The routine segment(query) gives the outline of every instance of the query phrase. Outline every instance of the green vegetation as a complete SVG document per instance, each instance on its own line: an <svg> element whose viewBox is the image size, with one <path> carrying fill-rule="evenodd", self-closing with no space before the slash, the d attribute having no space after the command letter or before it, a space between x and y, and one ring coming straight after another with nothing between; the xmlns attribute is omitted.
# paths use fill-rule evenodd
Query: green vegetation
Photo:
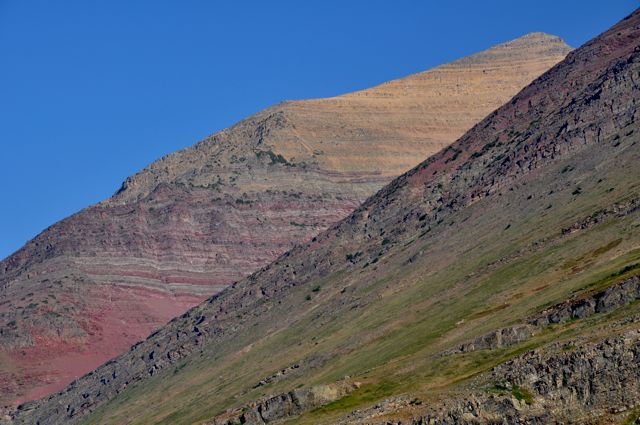
<svg viewBox="0 0 640 425"><path fill-rule="evenodd" d="M568 269L572 269L579 266L584 265L592 261L596 258L605 253L618 246L622 241L622 239L618 238L588 253L577 258L566 261L562 266L563 268Z"/></svg>
<svg viewBox="0 0 640 425"><path fill-rule="evenodd" d="M474 152L471 156L471 158L477 158L485 154L497 145L499 145L499 137L496 137L494 141L487 144L483 146L481 150L479 151Z"/></svg>
<svg viewBox="0 0 640 425"><path fill-rule="evenodd" d="M527 405L529 405L533 404L533 396L531 392L525 388L517 386L513 386L512 390L511 391L512 395L518 400L520 401L524 401Z"/></svg>
<svg viewBox="0 0 640 425"><path fill-rule="evenodd" d="M389 382L383 382L376 384L366 384L357 389L350 394L324 406L318 408L311 412L311 415L315 416L319 416L318 413L325 413L335 411L342 411L350 408L354 408L363 404L371 402L393 394L393 390L399 385Z"/></svg>
<svg viewBox="0 0 640 425"><path fill-rule="evenodd" d="M453 151L453 155L446 160L445 163L448 163L456 160L462 152L462 151L456 148L450 146L446 148L449 151Z"/></svg>
<svg viewBox="0 0 640 425"><path fill-rule="evenodd" d="M524 401L528 405L532 405L534 401L533 395L528 389L514 385L510 383L496 383L488 390L501 396L506 394L510 394L514 396L518 401Z"/></svg>
<svg viewBox="0 0 640 425"><path fill-rule="evenodd" d="M363 253L359 251L355 253L350 253L346 254L345 259L350 262L355 262L359 256L360 257L362 254Z"/></svg>
<svg viewBox="0 0 640 425"><path fill-rule="evenodd" d="M505 155L503 154L498 154L497 156L493 158L492 162L497 162L503 159L504 157L505 159Z"/></svg>
<svg viewBox="0 0 640 425"><path fill-rule="evenodd" d="M636 408L630 413L626 415L626 418L622 421L621 425L636 425L640 424L640 408Z"/></svg>
<svg viewBox="0 0 640 425"><path fill-rule="evenodd" d="M288 161L280 154L276 154L270 150L265 151L255 150L256 155L259 159L265 156L269 157L270 164L274 165L276 164L280 164L288 166L294 166L296 165Z"/></svg>

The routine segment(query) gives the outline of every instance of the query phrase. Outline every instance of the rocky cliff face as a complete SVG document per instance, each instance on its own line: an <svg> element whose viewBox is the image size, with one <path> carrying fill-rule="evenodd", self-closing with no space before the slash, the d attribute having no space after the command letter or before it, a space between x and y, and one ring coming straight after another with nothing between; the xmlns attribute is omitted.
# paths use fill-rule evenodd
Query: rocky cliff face
<svg viewBox="0 0 640 425"><path fill-rule="evenodd" d="M640 414L636 409L640 401L640 367L640 330L634 329L595 343L585 339L573 340L531 351L493 369L475 383L487 390L441 400L437 405L423 408L411 408L410 403L405 402L396 410L370 411L347 420L342 424L409 425L551 424L584 423L635 423ZM384 420L376 417L390 414L395 417L403 408L411 409L414 417L410 419ZM636 316L633 321L637 322L640 318Z"/></svg>
<svg viewBox="0 0 640 425"><path fill-rule="evenodd" d="M542 382L535 390L561 408L559 400L590 387L595 393L578 399L607 409L606 399L633 405L640 397L634 385L616 385L626 375L613 372L617 363L635 377L636 339L625 342L625 335L638 329L638 321L615 322L633 313L640 240L638 210L631 207L617 215L621 205L632 205L640 196L637 168L640 152L639 112L640 92L640 10L575 51L456 141L386 186L342 221L277 258L274 262L183 314L120 356L74 382L62 392L23 406L9 416L14 423L59 423L85 420L89 423L189 423L210 419L228 408L242 406L267 392L283 395L295 387L355 378L363 385L338 403L302 414L299 423L333 423L356 406L369 405L390 395L414 394L444 406L460 383L504 363L501 373L515 385L532 386L536 379L522 378L504 362L538 346L529 370ZM599 299L616 306L615 311L604 308L584 320L560 322L529 338L514 338L513 346L443 357L439 354L488 331L535 317L577 295L585 296L596 287ZM596 340L575 355L552 357L554 340L577 336ZM596 385L602 341L613 335L622 336L604 369L610 378L602 385ZM563 364L575 364L576 380L566 392L554 371ZM552 370L535 372L536 364L559 364ZM514 390L526 405L530 389ZM417 397L412 409L425 409Z"/></svg>
<svg viewBox="0 0 640 425"><path fill-rule="evenodd" d="M231 409L217 416L205 425L234 425L238 424L255 425L261 425L289 419L297 416L304 412L333 402L351 393L358 388L358 383L348 384L342 382L329 385L323 385L307 388L294 390L256 401L237 409Z"/></svg>
<svg viewBox="0 0 640 425"><path fill-rule="evenodd" d="M328 99L285 102L257 114L182 151L167 156L126 180L115 196L55 224L0 263L0 392L4 402L37 398L59 389L74 379L121 352L153 330L200 301L268 263L300 241L305 241L350 213L365 199L395 176L416 165L419 160L445 146L566 55L570 49L559 38L541 34L531 34L476 55L364 91Z"/></svg>

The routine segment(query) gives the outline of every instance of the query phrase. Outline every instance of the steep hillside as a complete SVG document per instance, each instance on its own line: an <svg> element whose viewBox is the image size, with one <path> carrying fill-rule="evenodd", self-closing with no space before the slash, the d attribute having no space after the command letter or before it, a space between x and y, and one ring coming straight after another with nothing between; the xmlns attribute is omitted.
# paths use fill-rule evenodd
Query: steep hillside
<svg viewBox="0 0 640 425"><path fill-rule="evenodd" d="M569 49L559 38L541 34L531 34L465 59L364 91L335 98L288 102L269 108L191 147L163 158L124 182L122 188L110 199L82 211L50 227L0 264L0 396L3 402L34 399L49 394L121 352L159 326L229 284L266 265L297 242L304 241L350 213L360 202L423 158L455 140L468 128L566 55Z"/></svg>
<svg viewBox="0 0 640 425"><path fill-rule="evenodd" d="M640 403L640 318L636 301L640 296L640 134L638 108L640 97L640 10L574 52L455 142L382 189L343 221L279 257L275 262L198 305L119 356L51 397L21 406L12 416L14 423L203 423L258 423L290 419L298 423L493 423L506 417L510 423L537 423L635 420L632 409Z"/></svg>

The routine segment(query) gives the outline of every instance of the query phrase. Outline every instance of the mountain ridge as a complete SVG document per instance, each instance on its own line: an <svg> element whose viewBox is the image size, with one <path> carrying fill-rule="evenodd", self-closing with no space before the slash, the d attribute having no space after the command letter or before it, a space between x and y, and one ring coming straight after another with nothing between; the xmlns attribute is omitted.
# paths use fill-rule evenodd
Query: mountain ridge
<svg viewBox="0 0 640 425"><path fill-rule="evenodd" d="M258 113L244 119L228 129L221 132L227 132L252 122L256 116L261 123L258 127L264 126L264 122L270 120L296 123L300 120L291 119L286 115L293 108L298 107L321 108L327 104L372 97L399 99L410 98L418 98L424 93L434 89L428 85L426 90L419 84L442 84L445 76L440 73L452 69L460 73L459 66L480 67L484 74L492 71L487 65L498 67L502 64L517 61L537 63L540 58L549 58L548 63L553 62L557 57L566 55L569 51L568 47L561 38L543 33L529 33L514 40L494 46L482 52L414 74L389 81L370 88L327 98L321 98L283 101ZM453 92L446 86L439 94L436 90L435 97L464 95L463 85L472 86L474 82L465 80L466 75L455 76L454 85L458 93ZM144 173L150 173L161 166L160 162L156 161L123 183L123 187L117 192L116 197L131 189L128 184ZM273 142L277 150L273 153L283 155L286 159L294 156L295 148L283 149L284 140L273 137ZM204 149L206 145L216 143L217 133L194 145L196 149ZM373 176L382 173L392 176L397 175L394 170L380 169L374 168ZM442 136L434 135L432 131L422 131L419 138L436 138ZM190 147L171 154L167 157L174 157L189 153ZM320 123L313 123L315 131L323 126L327 126L328 120L321 120ZM264 142L264 135L260 134L256 146ZM441 141L435 144L438 149L448 144ZM366 114L375 114L375 107L370 107ZM390 122L396 128L393 117L385 122L388 127ZM134 193L121 201L141 196ZM163 180L153 182L149 187L153 188ZM517 89L519 84L510 83L511 89ZM509 83L507 79L501 79L500 85ZM494 87L484 87L487 91L497 89ZM384 110L388 105L382 104L379 109ZM177 176L173 175L168 180L175 181ZM353 131L352 124L344 129ZM304 148L309 152L313 152L313 147ZM337 172L335 168L327 167L329 171ZM429 119L442 119L429 115ZM429 107L434 109L439 106L435 104ZM340 136L348 139L348 134ZM141 193L148 194L149 189ZM343 166L340 171L348 169ZM357 105L362 108L368 105ZM316 143L324 141L320 138ZM370 163L366 171L370 171ZM426 103L423 98L420 103ZM161 161L170 159L165 157Z"/></svg>
<svg viewBox="0 0 640 425"><path fill-rule="evenodd" d="M519 46L530 50L528 59L508 60L518 49L493 48L494 61L475 66L459 65L425 72L387 85L384 97L341 97L284 103L255 114L187 149L165 157L125 181L121 190L111 199L85 209L53 225L0 264L0 289L5 302L0 305L0 337L4 351L0 357L0 384L3 396L23 400L45 395L125 350L129 345L208 296L270 262L298 241L307 240L344 216L393 177L416 164L424 156L446 144L544 70L564 57L569 48L561 40L552 37ZM409 93L405 89L407 80L414 84Z"/></svg>
<svg viewBox="0 0 640 425"><path fill-rule="evenodd" d="M638 159L637 102L640 71L640 11L636 11L614 27L578 49L466 133L462 138L390 183L336 225L279 257L276 261L177 318L126 353L79 380L63 392L21 408L16 420L41 419L43 424L77 420L93 412L90 422L114 422L125 417L134 422L200 421L265 391L254 383L296 360L297 372L273 384L268 391L336 380L347 375L365 381L355 395L330 410L313 411L299 419L308 423L330 422L352 406L358 407L402 391L431 393L452 384L449 372L460 379L489 371L495 361L509 358L530 345L496 353L479 353L474 357L436 362L431 357L460 339L525 318L550 303L559 302L598 285L606 287L637 272L638 251L637 208L586 227L579 224L623 202L640 198L635 164ZM544 348L551 339L571 337L571 332L599 336L638 322L620 323L615 316L603 316L595 323L576 321L564 327L548 328L529 343ZM548 397L540 388L520 390L504 387L511 395L498 395L504 400ZM599 398L598 412L619 408L617 398ZM535 255L510 257L516 248L532 248ZM592 408L579 399L569 407L579 412ZM616 390L614 380L602 383L598 391ZM563 420L563 404L547 419ZM164 404L153 411L143 407L161 399ZM529 415L526 401L513 415ZM455 416L452 423L464 423L464 417ZM583 231L564 232L574 227Z"/></svg>

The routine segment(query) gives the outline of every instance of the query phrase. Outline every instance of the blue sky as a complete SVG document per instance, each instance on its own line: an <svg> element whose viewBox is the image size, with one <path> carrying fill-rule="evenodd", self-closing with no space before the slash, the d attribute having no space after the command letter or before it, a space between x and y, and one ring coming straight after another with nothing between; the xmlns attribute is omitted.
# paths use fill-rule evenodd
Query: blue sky
<svg viewBox="0 0 640 425"><path fill-rule="evenodd" d="M187 146L267 106L282 100L329 96L360 89L438 65L536 30L560 35L574 48L611 26L638 6L637 0L435 1L344 1L206 1L76 0L56 1L0 0L0 172L3 205L0 209L0 258L7 256L50 224L111 195L125 178L165 154Z"/></svg>

